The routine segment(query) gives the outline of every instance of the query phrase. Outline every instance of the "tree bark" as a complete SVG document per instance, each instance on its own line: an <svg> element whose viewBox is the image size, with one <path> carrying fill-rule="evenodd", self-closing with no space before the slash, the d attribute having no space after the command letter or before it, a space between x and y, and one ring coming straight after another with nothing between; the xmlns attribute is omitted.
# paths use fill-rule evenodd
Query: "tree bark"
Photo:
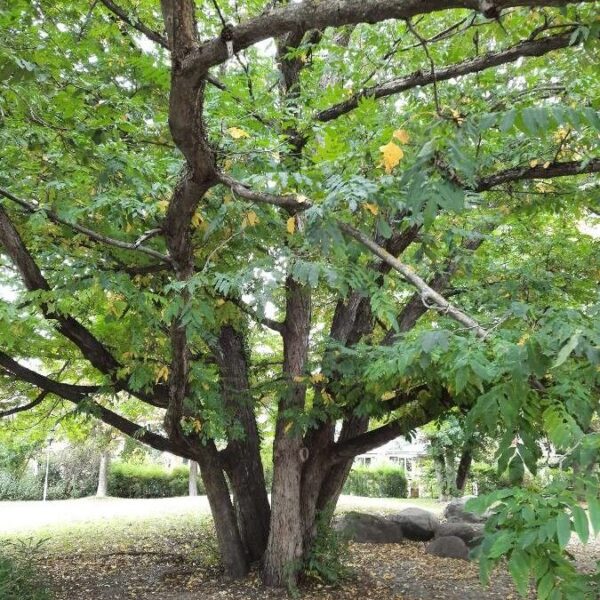
<svg viewBox="0 0 600 600"><path fill-rule="evenodd" d="M108 478L110 459L110 455L108 451L103 451L100 456L99 470L98 481L98 485L96 495L98 497L105 497L108 492Z"/></svg>
<svg viewBox="0 0 600 600"><path fill-rule="evenodd" d="M457 469L455 485L457 491L461 496L464 495L465 486L470 472L473 456L471 447L469 445L465 445Z"/></svg>
<svg viewBox="0 0 600 600"><path fill-rule="evenodd" d="M197 452L197 459L214 521L221 558L227 575L234 578L241 578L247 574L249 568L248 559L239 532L235 513L216 447L214 442L210 441Z"/></svg>
<svg viewBox="0 0 600 600"><path fill-rule="evenodd" d="M190 497L196 497L198 494L197 480L198 472L198 463L195 461L190 461L189 464L188 492Z"/></svg>
<svg viewBox="0 0 600 600"><path fill-rule="evenodd" d="M311 303L310 288L298 283L289 276L286 283L286 317L284 325L284 373L288 381L288 389L279 400L273 457L274 469L270 531L264 565L263 578L266 585L293 587L300 569L303 550L303 531L301 515L301 474L307 451L304 447L302 433L294 422L294 412L303 411L306 389L303 379L308 351L311 313Z"/></svg>
<svg viewBox="0 0 600 600"><path fill-rule="evenodd" d="M241 536L251 562L260 560L263 556L267 545L269 531L270 509L260 452L260 440L249 386L247 361L244 348L244 339L242 333L228 325L221 328L216 355L221 377L221 384L224 403L233 420L232 427L241 426L243 437L232 435L224 456L224 466L230 481L235 500Z"/></svg>

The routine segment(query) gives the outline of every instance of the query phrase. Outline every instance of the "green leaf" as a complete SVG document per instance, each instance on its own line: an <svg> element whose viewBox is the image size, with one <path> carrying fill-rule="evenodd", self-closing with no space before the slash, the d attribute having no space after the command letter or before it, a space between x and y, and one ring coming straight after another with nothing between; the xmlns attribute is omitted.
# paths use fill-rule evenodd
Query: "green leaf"
<svg viewBox="0 0 600 600"><path fill-rule="evenodd" d="M552 367L554 369L558 367L564 363L579 343L579 339L581 334L581 330L577 330L559 352L556 360Z"/></svg>
<svg viewBox="0 0 600 600"><path fill-rule="evenodd" d="M562 513L556 517L556 531L559 544L562 549L568 544L571 536L571 522L569 517L566 513Z"/></svg>
<svg viewBox="0 0 600 600"><path fill-rule="evenodd" d="M587 543L589 536L589 525L588 518L586 513L581 507L576 505L572 507L572 511L574 523L574 527L575 531L583 543Z"/></svg>
<svg viewBox="0 0 600 600"><path fill-rule="evenodd" d="M521 550L514 550L508 562L509 571L515 582L519 594L524 597L527 595L529 579L529 573L530 573L527 555Z"/></svg>
<svg viewBox="0 0 600 600"><path fill-rule="evenodd" d="M589 495L587 498L588 510L591 523L595 534L598 535L600 532L600 499L596 496Z"/></svg>

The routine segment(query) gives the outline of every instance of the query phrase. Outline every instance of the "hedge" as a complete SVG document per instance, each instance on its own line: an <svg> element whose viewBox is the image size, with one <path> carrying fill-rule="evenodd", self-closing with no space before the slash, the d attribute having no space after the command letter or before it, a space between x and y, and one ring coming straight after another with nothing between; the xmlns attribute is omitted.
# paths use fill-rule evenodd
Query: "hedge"
<svg viewBox="0 0 600 600"><path fill-rule="evenodd" d="M371 497L404 498L408 497L408 484L404 470L398 467L385 466L387 467L370 468L368 467L357 467L352 469L344 486L343 493L351 495Z"/></svg>
<svg viewBox="0 0 600 600"><path fill-rule="evenodd" d="M130 498L158 498L188 495L188 488L189 470L187 466L182 466L169 471L157 465L122 463L115 462L110 465L108 484L108 492L110 496ZM198 476L198 486L200 495L204 493L201 479Z"/></svg>

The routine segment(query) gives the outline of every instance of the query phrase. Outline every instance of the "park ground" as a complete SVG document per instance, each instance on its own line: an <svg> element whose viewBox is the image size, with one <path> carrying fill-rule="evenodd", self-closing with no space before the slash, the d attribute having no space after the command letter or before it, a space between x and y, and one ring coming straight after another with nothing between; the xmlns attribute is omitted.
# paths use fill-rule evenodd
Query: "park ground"
<svg viewBox="0 0 600 600"><path fill-rule="evenodd" d="M0 546L30 556L41 578L53 592L55 600L107 600L160 598L166 600L272 600L286 597L286 593L262 588L256 570L244 582L230 582L223 577L219 568L217 550L206 497L137 500L93 498L50 502L0 502ZM350 544L343 560L349 569L348 579L339 587L326 586L318 581L304 582L297 596L305 600L371 600L481 600L515 600L518 596L507 573L502 569L497 570L489 587L483 588L479 582L477 564L427 555L424 543L407 542L393 545ZM337 510L361 510L373 512L390 512L417 505L441 514L443 505L431 500L407 500L342 497ZM596 560L600 560L600 540L584 547L573 541L570 548L582 569L592 569Z"/></svg>

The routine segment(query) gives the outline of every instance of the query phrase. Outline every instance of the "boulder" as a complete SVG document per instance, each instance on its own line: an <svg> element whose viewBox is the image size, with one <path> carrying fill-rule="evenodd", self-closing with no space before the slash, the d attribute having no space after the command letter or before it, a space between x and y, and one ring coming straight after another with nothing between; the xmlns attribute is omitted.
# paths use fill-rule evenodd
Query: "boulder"
<svg viewBox="0 0 600 600"><path fill-rule="evenodd" d="M380 516L366 513L353 512L349 512L338 518L334 522L333 526L336 531L350 540L359 543L397 543L402 541L404 537L401 525L385 518Z"/></svg>
<svg viewBox="0 0 600 600"><path fill-rule="evenodd" d="M465 510L465 503L474 496L466 496L464 497L455 499L448 503L445 509L444 514L445 519L449 522L485 523L489 515L485 514L481 515Z"/></svg>
<svg viewBox="0 0 600 600"><path fill-rule="evenodd" d="M390 520L401 525L404 537L410 540L419 541L428 541L434 538L436 532L440 524L439 520L436 515L426 510L419 508L407 508L395 514L389 515Z"/></svg>
<svg viewBox="0 0 600 600"><path fill-rule="evenodd" d="M442 537L437 537L426 546L426 553L442 557L466 560L469 558L469 550L464 541L460 538L456 536L440 536Z"/></svg>
<svg viewBox="0 0 600 600"><path fill-rule="evenodd" d="M483 537L483 528L484 530L483 524L463 522L447 522L440 525L436 532L435 537L440 537L453 536L462 539L469 548L474 548L480 543Z"/></svg>

